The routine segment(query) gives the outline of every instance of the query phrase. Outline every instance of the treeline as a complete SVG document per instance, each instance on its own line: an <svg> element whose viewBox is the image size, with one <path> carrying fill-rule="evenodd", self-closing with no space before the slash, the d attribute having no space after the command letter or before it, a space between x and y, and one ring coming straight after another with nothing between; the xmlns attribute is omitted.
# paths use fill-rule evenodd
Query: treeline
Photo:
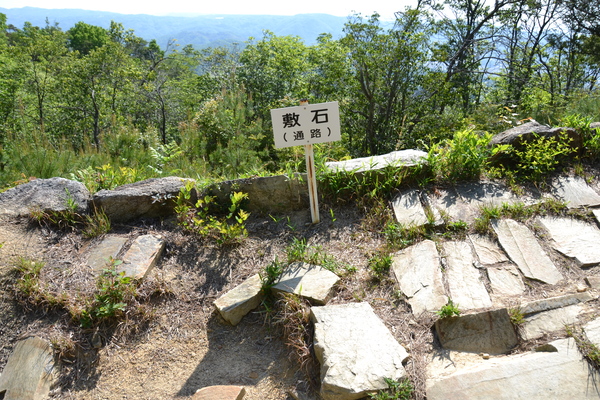
<svg viewBox="0 0 600 400"><path fill-rule="evenodd" d="M164 49L114 22L106 29L80 22L66 32L56 25L15 27L7 24L5 15L0 15L0 187L30 176L45 177L73 172L80 177L102 168L121 168L141 177L178 173L190 176L259 174L283 169L282 162L297 156L295 149L273 150L269 109L296 105L304 97L312 103L337 100L341 106L343 142L323 146L328 156L336 158L372 155L405 148L426 148L465 128L497 132L529 116L554 125L567 115L579 114L600 121L599 75L600 71L600 4L590 0L496 0L493 4L475 0L418 1L415 6L397 13L394 25L385 28L377 16L350 15L341 39L323 33L314 46L306 46L298 36L277 36L267 31L262 38L251 38L243 45L198 50L188 46L179 49L174 42Z"/></svg>

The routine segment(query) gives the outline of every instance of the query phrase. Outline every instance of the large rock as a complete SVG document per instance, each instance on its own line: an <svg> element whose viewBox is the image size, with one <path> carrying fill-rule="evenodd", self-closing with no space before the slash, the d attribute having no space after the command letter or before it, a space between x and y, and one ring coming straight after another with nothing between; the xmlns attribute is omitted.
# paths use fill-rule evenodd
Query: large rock
<svg viewBox="0 0 600 400"><path fill-rule="evenodd" d="M45 212L58 212L70 209L70 202L74 207L74 211L80 214L84 214L88 212L89 202L91 199L91 194L83 184L79 182L57 177L48 179L37 179L10 189L0 193L0 215L15 216L28 216L31 210L37 210Z"/></svg>
<svg viewBox="0 0 600 400"><path fill-rule="evenodd" d="M338 276L332 272L320 266L307 264L302 262L290 264L282 273L276 284L271 289L280 292L293 293L309 300L318 305L323 305L327 303L331 296L332 288L339 280Z"/></svg>
<svg viewBox="0 0 600 400"><path fill-rule="evenodd" d="M570 208L591 207L600 205L600 196L592 188L588 186L584 179L580 177L563 176L555 179L551 182L551 190L552 194L561 200L567 202L567 207Z"/></svg>
<svg viewBox="0 0 600 400"><path fill-rule="evenodd" d="M471 248L468 242L464 241L450 241L442 244L447 264L446 274L450 292L450 296L453 301L461 310L465 310L490 307L492 303L479 271L474 265L475 259Z"/></svg>
<svg viewBox="0 0 600 400"><path fill-rule="evenodd" d="M119 222L123 222L140 218L153 218L169 216L173 214L175 205L175 199L178 195L181 188L185 187L187 182L194 182L190 179L177 177L166 177L164 178L153 178L130 184L120 186L112 190L101 190L94 195L93 200L95 206L104 210L106 214L112 221ZM195 189L192 194L195 196Z"/></svg>
<svg viewBox="0 0 600 400"><path fill-rule="evenodd" d="M506 353L518 344L518 338L513 325L506 309L499 309L497 310L460 316L461 317L451 317L439 319L435 324L435 329L441 344L444 349L482 353L499 354Z"/></svg>
<svg viewBox="0 0 600 400"><path fill-rule="evenodd" d="M368 303L353 303L318 307L311 307L311 318L315 325L314 342L315 353L321 365L321 395L324 400L346 400L362 398L370 392L388 388L384 378L399 380L407 375L402 364L408 357L406 350L398 343L384 324L375 314Z"/></svg>
<svg viewBox="0 0 600 400"><path fill-rule="evenodd" d="M543 227L547 229L551 237L551 246L566 256L574 259L582 267L589 267L600 263L600 229L595 225L571 218L541 217L537 219Z"/></svg>
<svg viewBox="0 0 600 400"><path fill-rule="evenodd" d="M578 131L573 128L563 127L552 128L546 125L541 124L534 120L533 120L507 130L496 135L490 140L490 145L509 144L515 146L519 146L526 142L533 140L536 135L542 137L550 138L559 136L562 132L566 132L567 136L572 139L571 147L578 149L582 147L582 137Z"/></svg>
<svg viewBox="0 0 600 400"><path fill-rule="evenodd" d="M259 275L255 274L246 280L241 284L223 295L214 302L215 306L223 318L232 325L237 325L245 315L260 305L263 297L262 290L262 283Z"/></svg>
<svg viewBox="0 0 600 400"><path fill-rule="evenodd" d="M427 380L427 400L434 400L494 400L571 399L598 399L600 391L596 383L600 378L600 374L583 360L572 339L563 339L549 343L558 350L554 352L533 352L506 357L501 357L484 360L477 364L461 369L449 376L439 378L435 377Z"/></svg>
<svg viewBox="0 0 600 400"><path fill-rule="evenodd" d="M304 209L309 207L308 186L306 179L306 174L296 174L290 177L283 175L248 178L221 182L208 187L205 192L210 195L216 197L219 202L228 203L230 196L233 192L243 192L249 195L245 207L252 212L273 213Z"/></svg>
<svg viewBox="0 0 600 400"><path fill-rule="evenodd" d="M499 242L511 259L513 260L525 277L550 284L555 284L562 280L562 276L548 256L543 250L532 232L525 226L513 220L507 219L493 221L492 226L498 236Z"/></svg>
<svg viewBox="0 0 600 400"><path fill-rule="evenodd" d="M39 337L30 337L17 343L0 376L0 398L4 400L41 400L47 398L51 387L55 379L56 374L52 349L48 343Z"/></svg>
<svg viewBox="0 0 600 400"><path fill-rule="evenodd" d="M391 166L402 168L409 168L421 165L426 162L427 153L419 150L401 150L377 156L358 158L343 161L326 163L326 168L332 172L344 171L349 172L362 172L382 169L386 167Z"/></svg>
<svg viewBox="0 0 600 400"><path fill-rule="evenodd" d="M409 247L399 252L394 255L391 268L402 292L406 296L414 314L419 314L425 311L433 312L438 310L447 303L442 277L441 265L439 261L440 257L437 251L435 243L429 240L426 240L415 245Z"/></svg>

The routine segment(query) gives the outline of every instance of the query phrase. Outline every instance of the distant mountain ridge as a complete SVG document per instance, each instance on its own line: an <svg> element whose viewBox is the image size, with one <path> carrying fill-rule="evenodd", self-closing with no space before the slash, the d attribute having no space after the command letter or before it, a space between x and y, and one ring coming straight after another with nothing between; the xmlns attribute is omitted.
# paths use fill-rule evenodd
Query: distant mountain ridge
<svg viewBox="0 0 600 400"><path fill-rule="evenodd" d="M265 29L271 31L278 35L294 35L302 37L306 45L313 45L321 33L331 33L335 39L340 37L347 18L334 16L327 14L300 14L292 16L258 15L208 15L184 17L180 16L155 16L143 14L123 14L100 11L92 11L76 9L47 9L31 7L0 9L0 13L7 15L7 23L21 29L26 21L41 27L46 26L46 19L51 24L57 23L65 31L80 21L105 28L109 28L111 20L121 23L127 29L133 29L136 35L148 40L155 39L163 49L170 39L176 39L181 46L191 44L197 49L229 44L233 42L242 43L252 37L261 38Z"/></svg>

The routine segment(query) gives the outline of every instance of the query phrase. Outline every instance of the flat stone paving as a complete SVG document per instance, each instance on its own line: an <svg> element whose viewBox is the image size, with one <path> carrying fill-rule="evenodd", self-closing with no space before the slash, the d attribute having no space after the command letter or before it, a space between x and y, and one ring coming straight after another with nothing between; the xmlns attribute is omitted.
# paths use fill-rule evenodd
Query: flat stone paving
<svg viewBox="0 0 600 400"><path fill-rule="evenodd" d="M468 310L493 306L486 288L482 281L479 269L474 266L475 257L472 250L468 242L464 241L453 241L451 242L444 242L442 246L444 250L447 264L446 274L451 298L456 306L463 310Z"/></svg>
<svg viewBox="0 0 600 400"><path fill-rule="evenodd" d="M501 245L508 255L516 264L523 275L528 278L533 279L550 284L556 284L564 278L548 256L544 251L531 231L524 225L513 220L507 219L503 219L498 221L493 221L492 225L497 235Z"/></svg>
<svg viewBox="0 0 600 400"><path fill-rule="evenodd" d="M537 219L541 225L548 230L551 238L551 245L558 251L568 257L575 259L578 264L582 267L589 267L600 263L600 229L595 225L571 218L541 217Z"/></svg>
<svg viewBox="0 0 600 400"><path fill-rule="evenodd" d="M442 279L442 275L440 259L435 243L429 239L419 243L409 247L399 252L394 255L391 268L402 293L407 297L412 309L413 314L420 314L425 311L435 312L448 302Z"/></svg>
<svg viewBox="0 0 600 400"><path fill-rule="evenodd" d="M142 235L135 239L131 246L127 251L123 257L123 263L117 267L117 271L124 271L126 276L136 279L144 279L154 267L162 254L165 246L165 242L160 236L147 234L149 235Z"/></svg>
<svg viewBox="0 0 600 400"><path fill-rule="evenodd" d="M600 206L600 196L592 188L588 186L584 179L580 177L562 176L554 180L551 184L551 191L554 196L563 201L566 201L569 208L589 207Z"/></svg>
<svg viewBox="0 0 600 400"><path fill-rule="evenodd" d="M558 351L548 352L531 352L510 356L494 357L488 360L481 359L479 362L463 368L448 376L440 377L433 376L427 380L427 400L475 400L504 399L508 400L585 399L596 399L600 398L599 382L600 374L583 359L572 339L562 339L548 343Z"/></svg>

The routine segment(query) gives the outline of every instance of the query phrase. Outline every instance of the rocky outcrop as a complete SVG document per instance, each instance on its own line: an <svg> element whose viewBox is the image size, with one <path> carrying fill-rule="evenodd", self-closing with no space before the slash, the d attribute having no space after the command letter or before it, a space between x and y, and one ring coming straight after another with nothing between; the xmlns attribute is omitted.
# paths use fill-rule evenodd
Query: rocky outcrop
<svg viewBox="0 0 600 400"><path fill-rule="evenodd" d="M581 134L573 128L561 127L552 128L549 126L541 124L534 120L528 122L507 130L496 135L491 139L490 144L491 145L509 144L515 146L519 146L526 142L533 140L536 136L550 138L559 136L562 132L566 133L571 140L571 147L578 149L582 147L583 143Z"/></svg>
<svg viewBox="0 0 600 400"><path fill-rule="evenodd" d="M38 210L44 212L59 212L67 210L73 211L80 214L84 214L88 212L89 202L91 199L91 194L83 184L79 182L57 177L48 179L36 179L27 183L12 188L0 193L0 215L13 216L27 216L33 210Z"/></svg>
<svg viewBox="0 0 600 400"><path fill-rule="evenodd" d="M112 190L102 190L96 193L93 197L93 202L96 208L103 209L107 216L114 222L124 222L135 219L144 218L152 218L169 216L173 214L175 204L174 200L187 182L194 181L190 179L177 177L166 177L164 178L153 178L130 184L120 186ZM190 201L195 202L194 197Z"/></svg>
<svg viewBox="0 0 600 400"><path fill-rule="evenodd" d="M308 192L308 188L305 174L295 174L290 177L283 175L264 177L257 177L227 181L209 186L203 193L216 197L217 201L224 203L228 203L230 195L234 192L243 192L248 194L248 199L245 206L249 211L263 213L277 213L309 208Z"/></svg>

